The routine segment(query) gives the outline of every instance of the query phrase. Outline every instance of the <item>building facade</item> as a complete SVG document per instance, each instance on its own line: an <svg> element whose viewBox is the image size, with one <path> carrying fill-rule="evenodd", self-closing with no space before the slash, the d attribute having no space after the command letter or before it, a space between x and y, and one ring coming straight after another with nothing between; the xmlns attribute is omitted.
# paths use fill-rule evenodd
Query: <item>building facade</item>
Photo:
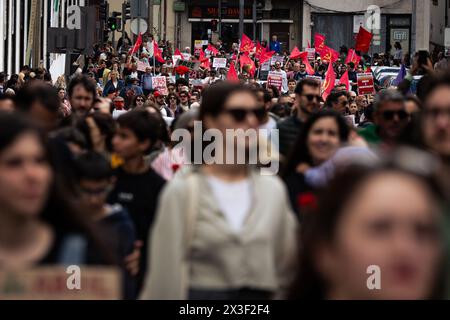
<svg viewBox="0 0 450 320"><path fill-rule="evenodd" d="M336 1L324 0L304 0L303 32L304 36L303 47L307 47L307 42L311 40L315 32L326 34L329 45L337 50L342 45L349 47L354 46L354 38L368 8L373 5L377 6L380 10L380 22L377 41L373 47L373 52L385 52L392 48L395 42L400 42L405 53L413 50L430 49L430 28L432 21L432 3L435 1L425 0L361 0L357 1L347 0Z"/></svg>

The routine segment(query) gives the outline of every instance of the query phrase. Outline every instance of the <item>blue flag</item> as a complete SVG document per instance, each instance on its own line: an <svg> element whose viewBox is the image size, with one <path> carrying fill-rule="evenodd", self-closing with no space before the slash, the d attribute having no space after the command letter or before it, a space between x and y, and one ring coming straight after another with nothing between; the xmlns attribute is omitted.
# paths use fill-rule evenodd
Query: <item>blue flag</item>
<svg viewBox="0 0 450 320"><path fill-rule="evenodd" d="M396 78L393 83L394 86L397 86L403 81L407 74L406 69L404 63L403 65L402 63L401 68Z"/></svg>

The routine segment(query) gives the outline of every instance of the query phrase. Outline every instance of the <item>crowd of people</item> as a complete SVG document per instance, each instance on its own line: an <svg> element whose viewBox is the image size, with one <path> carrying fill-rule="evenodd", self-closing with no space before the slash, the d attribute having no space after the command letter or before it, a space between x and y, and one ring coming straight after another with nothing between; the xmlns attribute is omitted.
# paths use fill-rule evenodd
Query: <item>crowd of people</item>
<svg viewBox="0 0 450 320"><path fill-rule="evenodd" d="M165 299L222 300L257 299L448 299L448 242L450 231L450 72L442 54L435 60L431 57L422 65L417 55L410 58L397 45L393 54L363 55L358 63L345 62L350 49L342 47L335 62L325 61L317 54L312 61L283 55L277 37L259 47L279 57L268 67L282 76L281 86L268 85L255 50L248 55L254 64L237 64L242 53L236 43L228 50L220 41L205 51L186 48L178 54L182 60L194 62L188 67L174 63L172 57L177 51L168 43L157 45L150 34L131 44L97 46L93 55L75 62L73 75L53 79L47 69L23 67L18 75L0 75L0 269L72 264L117 266L122 273L122 299ZM171 135L179 129L189 132L191 141L201 139L200 152L208 148L209 142L194 134L196 122L201 122L203 131L214 129L225 135L228 130L278 130L278 140L272 148L271 160L280 163L278 175L261 175L261 164L219 162L190 164L198 149L183 154L177 147ZM394 88L375 87L371 95L358 94L357 73L370 72L370 67L403 64L410 70ZM330 70L334 70L338 80L347 72L349 85L338 83L325 96L323 81ZM367 269L377 265L381 271L381 289L369 288ZM224 160L236 150L225 145L214 153L216 159ZM424 75L414 95L410 89L413 77L420 72ZM213 58L227 58L226 68L212 68ZM166 77L166 85L155 88L154 77ZM244 142L236 147L248 151L253 145ZM272 138L257 143L271 144ZM229 74L235 67L236 77Z"/></svg>

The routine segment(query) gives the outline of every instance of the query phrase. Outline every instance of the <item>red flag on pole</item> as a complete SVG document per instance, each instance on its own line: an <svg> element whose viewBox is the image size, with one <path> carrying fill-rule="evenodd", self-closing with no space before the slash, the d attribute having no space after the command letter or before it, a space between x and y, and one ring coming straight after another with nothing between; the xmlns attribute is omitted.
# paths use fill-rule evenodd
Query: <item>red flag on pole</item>
<svg viewBox="0 0 450 320"><path fill-rule="evenodd" d="M249 71L251 76L253 77L255 75L256 67L254 61L247 56L245 55L241 55L240 58L240 63L242 68L245 65L249 65L251 66Z"/></svg>
<svg viewBox="0 0 450 320"><path fill-rule="evenodd" d="M181 56L183 59L183 56L181 52L180 52L178 48L175 50L175 51L174 55L179 56Z"/></svg>
<svg viewBox="0 0 450 320"><path fill-rule="evenodd" d="M257 41L256 46L255 57L258 59L260 59L261 55L262 55L264 51L265 53L265 48L263 47L262 46L259 41Z"/></svg>
<svg viewBox="0 0 450 320"><path fill-rule="evenodd" d="M208 44L207 50L210 51L213 56L217 55L218 53L219 55L219 50L217 48L210 44Z"/></svg>
<svg viewBox="0 0 450 320"><path fill-rule="evenodd" d="M326 75L325 80L322 86L322 89L323 93L322 95L324 102L330 94L333 89L334 89L336 80L336 76L333 68L333 64L329 63L328 69Z"/></svg>
<svg viewBox="0 0 450 320"><path fill-rule="evenodd" d="M240 52L248 53L252 51L254 48L255 47L254 44L250 38L244 34L243 33L240 48Z"/></svg>
<svg viewBox="0 0 450 320"><path fill-rule="evenodd" d="M136 51L137 53L142 44L142 36L141 32L138 36L138 37L135 44L134 45L130 50L128 54L131 55L133 55Z"/></svg>
<svg viewBox="0 0 450 320"><path fill-rule="evenodd" d="M293 60L301 58L302 53L299 50L297 46L292 50L290 57L288 58L291 60Z"/></svg>
<svg viewBox="0 0 450 320"><path fill-rule="evenodd" d="M157 61L161 63L165 63L165 60L163 59L161 50L159 49L158 45L155 40L153 43L154 43L154 56Z"/></svg>
<svg viewBox="0 0 450 320"><path fill-rule="evenodd" d="M301 52L301 57L300 57L303 63L306 67L306 72L310 75L314 75L315 73L315 72L310 63L308 59L308 54L307 52L303 52L302 54Z"/></svg>
<svg viewBox="0 0 450 320"><path fill-rule="evenodd" d="M233 62L232 64L231 62L229 70L227 74L227 80L230 81L235 82L239 82L239 79Z"/></svg>
<svg viewBox="0 0 450 320"><path fill-rule="evenodd" d="M356 43L355 48L356 51L360 51L366 53L369 51L371 42L373 37L373 34L366 30L362 27L360 27L360 29L356 39Z"/></svg>
<svg viewBox="0 0 450 320"><path fill-rule="evenodd" d="M339 53L333 49L327 46L324 46L324 48L320 54L321 56L322 61L326 62L330 62L333 63L339 59Z"/></svg>
<svg viewBox="0 0 450 320"><path fill-rule="evenodd" d="M315 34L314 39L315 48L317 53L321 54L325 47L325 41L326 39L324 35L319 34Z"/></svg>
<svg viewBox="0 0 450 320"><path fill-rule="evenodd" d="M275 51L272 51L268 52L263 52L259 60L260 60L260 64L262 64L266 62L267 61L272 58L272 57L275 53Z"/></svg>
<svg viewBox="0 0 450 320"><path fill-rule="evenodd" d="M348 63L352 62L356 65L355 66L359 65L359 64L361 60L361 56L358 55L354 49L349 49L349 51L346 59L345 64L350 64Z"/></svg>
<svg viewBox="0 0 450 320"><path fill-rule="evenodd" d="M339 82L339 84L344 84L346 86L346 90L349 91L350 85L349 77L348 73L348 69L342 76Z"/></svg>

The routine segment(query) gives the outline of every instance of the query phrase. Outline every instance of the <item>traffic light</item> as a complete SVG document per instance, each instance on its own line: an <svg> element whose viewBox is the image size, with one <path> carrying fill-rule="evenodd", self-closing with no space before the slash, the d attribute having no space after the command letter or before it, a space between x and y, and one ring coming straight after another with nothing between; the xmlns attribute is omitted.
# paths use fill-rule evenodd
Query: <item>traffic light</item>
<svg viewBox="0 0 450 320"><path fill-rule="evenodd" d="M211 30L212 32L216 32L217 31L218 21L219 20L214 19L212 20L211 21Z"/></svg>
<svg viewBox="0 0 450 320"><path fill-rule="evenodd" d="M256 6L256 20L262 20L263 18L263 10L265 6L265 0L258 0Z"/></svg>
<svg viewBox="0 0 450 320"><path fill-rule="evenodd" d="M100 4L99 11L99 17L100 21L104 21L106 22L109 16L109 4L106 0L104 3Z"/></svg>
<svg viewBox="0 0 450 320"><path fill-rule="evenodd" d="M117 31L121 31L122 29L122 14L123 13L114 11L113 13L112 11L112 18L115 19L116 29Z"/></svg>
<svg viewBox="0 0 450 320"><path fill-rule="evenodd" d="M125 25L127 20L131 20L131 7L129 2L124 2L122 5L122 24Z"/></svg>
<svg viewBox="0 0 450 320"><path fill-rule="evenodd" d="M108 30L113 31L117 31L118 29L117 20L118 19L114 17L110 17L108 20L107 27Z"/></svg>

